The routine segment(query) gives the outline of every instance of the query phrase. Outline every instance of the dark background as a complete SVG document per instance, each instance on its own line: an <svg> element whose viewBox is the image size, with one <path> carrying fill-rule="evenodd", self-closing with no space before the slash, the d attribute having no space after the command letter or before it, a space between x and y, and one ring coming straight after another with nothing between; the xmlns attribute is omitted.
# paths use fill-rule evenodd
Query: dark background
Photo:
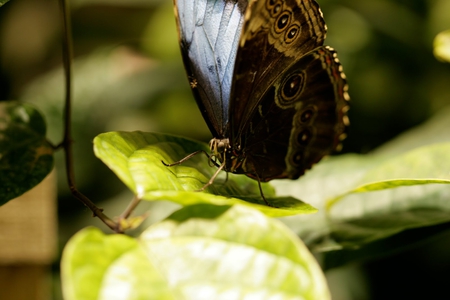
<svg viewBox="0 0 450 300"><path fill-rule="evenodd" d="M171 0L143 0L91 1L71 1L75 57L74 72L74 124L76 175L79 188L96 202L121 211L130 195L119 181L92 153L92 139L101 132L116 130L135 130L165 132L208 141L211 137L192 97L181 61ZM326 43L337 50L349 82L351 101L349 138L344 142L343 152L367 153L408 129L420 124L450 104L450 65L438 61L433 55L433 40L436 34L450 27L450 0L321 0L321 6L329 29ZM21 100L33 103L42 111L48 121L49 138L56 144L62 139L62 120L63 84L61 64L61 31L58 1L42 0L12 0L0 8L0 100ZM337 269L328 270L327 274L335 299L436 299L440 292L445 292L445 284L450 270L449 233L445 229L426 242L392 253L385 253L381 247L379 257L357 261ZM99 222L90 218L90 213L71 197L67 189L59 152L57 164L59 171L59 198L60 240L61 248L69 237L86 224L99 226Z"/></svg>

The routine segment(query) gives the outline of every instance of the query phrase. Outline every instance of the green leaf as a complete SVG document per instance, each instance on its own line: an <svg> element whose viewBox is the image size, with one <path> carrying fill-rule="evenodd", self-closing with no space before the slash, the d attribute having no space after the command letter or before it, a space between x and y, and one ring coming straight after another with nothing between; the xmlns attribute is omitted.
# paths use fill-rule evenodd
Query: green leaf
<svg viewBox="0 0 450 300"><path fill-rule="evenodd" d="M302 242L281 223L257 211L241 205L221 206L205 204L184 207L162 222L151 226L141 234L136 245L133 239L120 235L104 235L98 230L91 228L86 229L74 236L64 250L62 263L64 296L68 300L111 299L241 299L247 298L264 299L274 298L285 299L330 299L326 281L319 266Z"/></svg>
<svg viewBox="0 0 450 300"><path fill-rule="evenodd" d="M137 241L124 235L113 235L105 236L99 229L93 228L87 228L73 236L66 246L62 257L61 266L64 299L68 300L83 299L97 299L101 289L101 285L106 272L108 271L112 263L119 259L125 254L137 248Z"/></svg>
<svg viewBox="0 0 450 300"><path fill-rule="evenodd" d="M0 0L0 7L1 7L10 0Z"/></svg>
<svg viewBox="0 0 450 300"><path fill-rule="evenodd" d="M436 58L443 61L450 62L450 30L447 30L440 33L435 37L434 44L434 54Z"/></svg>
<svg viewBox="0 0 450 300"><path fill-rule="evenodd" d="M14 101L0 103L0 206L10 200L19 196L32 188L42 181L50 172L53 166L53 148L48 143L45 136L46 132L46 127L44 119L38 111L30 105L26 104L22 104Z"/></svg>
<svg viewBox="0 0 450 300"><path fill-rule="evenodd" d="M217 169L209 165L209 161L205 155L199 154L180 165L168 167L161 162L170 163L175 162L198 150L210 152L206 144L174 136L153 133L133 132L109 132L97 136L94 140L94 153L137 195L144 200L169 200L184 205L189 205L197 203L214 203L219 205L239 203L253 207L271 216L282 216L316 212L315 208L292 197L275 197L273 188L268 184L262 184L265 197L274 207L265 206L260 194L257 182L245 176L230 174L216 179L214 184L208 187L205 193L195 192L206 184Z"/></svg>
<svg viewBox="0 0 450 300"><path fill-rule="evenodd" d="M104 276L101 286L98 299L110 300L113 299L121 300L126 299L178 299L174 297L167 280L151 262L142 247L138 247L125 253L112 262ZM81 299L88 299L86 298L78 298Z"/></svg>
<svg viewBox="0 0 450 300"><path fill-rule="evenodd" d="M326 204L329 209L337 202L346 196L355 193L362 193L390 189L403 186L408 186L428 184L450 184L450 174L448 170L450 170L450 143L442 143L419 148L389 160L376 167L365 174L361 181L365 183L331 200Z"/></svg>
<svg viewBox="0 0 450 300"><path fill-rule="evenodd" d="M342 246L329 239L333 229L333 224L327 215L326 206L326 201L339 195L344 193L358 185L367 172L381 163L383 159L369 155L347 154L343 155L330 157L323 160L298 180L293 182L284 180L278 180L274 182L277 192L286 195L294 194L319 209L318 213L310 215L300 215L287 217L280 219L286 224L307 244L308 248L314 251L323 251L338 248L342 248Z"/></svg>
<svg viewBox="0 0 450 300"><path fill-rule="evenodd" d="M434 225L450 221L450 204L448 200L448 195L450 191L450 143L442 143L419 148L386 161L370 171L363 177L359 186L331 200L328 204L329 212L327 217L333 228L332 233L333 239L343 246L350 247L358 247L366 243L389 236L407 229Z"/></svg>
<svg viewBox="0 0 450 300"><path fill-rule="evenodd" d="M449 182L450 176L450 143L441 143L418 148L408 152L394 151L402 154L387 159L385 152L381 155L344 155L326 159L311 170L295 185L288 181L278 181L274 183L277 190L295 194L319 209L319 213L312 215L294 216L281 219L314 251L319 252L349 248L353 249L378 240L384 239L405 230L439 224L450 221L450 204L448 197L450 190Z"/></svg>

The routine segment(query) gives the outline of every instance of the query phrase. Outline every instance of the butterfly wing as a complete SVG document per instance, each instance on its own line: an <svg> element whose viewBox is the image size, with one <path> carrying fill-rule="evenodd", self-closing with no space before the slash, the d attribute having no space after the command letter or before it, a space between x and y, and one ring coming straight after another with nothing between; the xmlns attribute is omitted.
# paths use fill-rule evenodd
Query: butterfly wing
<svg viewBox="0 0 450 300"><path fill-rule="evenodd" d="M273 83L279 74L283 72L292 62L296 61L305 54L314 49L323 45L326 33L326 26L318 4L312 0L262 0L256 1L252 0L247 9L245 16L245 20L237 52L231 95L230 111L233 113L231 127L231 137L233 141L248 122L252 112L256 109L261 98Z"/></svg>
<svg viewBox="0 0 450 300"><path fill-rule="evenodd" d="M214 137L223 137L227 128L231 86L235 59L244 18L243 15L248 4L248 0L174 0L174 9L178 27L182 56L191 86L198 105Z"/></svg>
<svg viewBox="0 0 450 300"><path fill-rule="evenodd" d="M196 100L215 138L231 137L231 147L236 146L235 150L243 153L239 169L232 170L265 182L275 178L297 178L319 160L338 146L344 134L348 122L346 116L348 95L346 82L339 63L333 50L322 46L325 37L326 27L317 3L313 0L250 0L249 5L247 0L174 0L182 52L185 65Z"/></svg>
<svg viewBox="0 0 450 300"><path fill-rule="evenodd" d="M322 46L310 52L291 64L286 70L277 77L258 103L257 110L253 112L242 132L242 146L245 150L247 159L239 172L244 173L253 178L265 181L277 178L297 178L324 156L329 154L338 147L345 136L345 131L348 124L347 112L349 99L345 77L334 50L326 46Z"/></svg>

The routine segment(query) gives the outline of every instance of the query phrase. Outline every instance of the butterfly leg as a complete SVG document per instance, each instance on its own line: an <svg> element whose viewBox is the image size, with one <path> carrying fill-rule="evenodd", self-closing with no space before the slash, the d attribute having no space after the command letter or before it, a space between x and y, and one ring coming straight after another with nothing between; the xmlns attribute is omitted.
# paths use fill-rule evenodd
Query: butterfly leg
<svg viewBox="0 0 450 300"><path fill-rule="evenodd" d="M261 196L267 206L273 207L274 206L270 204L265 197L262 189L261 182L261 181L255 169L254 175L255 175L257 180L260 193Z"/></svg>
<svg viewBox="0 0 450 300"><path fill-rule="evenodd" d="M209 159L210 159L210 155L203 150L199 150L190 154L178 161L170 164L165 163L162 159L161 161L165 166L170 167L181 164L182 163L188 160L196 155L200 153L204 153L208 158Z"/></svg>
<svg viewBox="0 0 450 300"><path fill-rule="evenodd" d="M262 199L263 199L267 206L273 207L273 205L272 205L267 201L265 197L262 189L261 182L258 177L258 185Z"/></svg>
<svg viewBox="0 0 450 300"><path fill-rule="evenodd" d="M195 191L197 191L197 192L205 190L205 189L213 183L215 179L223 168L224 168L225 164L223 162L213 175L207 183L201 188Z"/></svg>
<svg viewBox="0 0 450 300"><path fill-rule="evenodd" d="M178 161L170 164L168 164L162 160L161 161L165 166L170 167L181 164L182 163L188 160L194 156L200 153L204 153L208 158L210 163L211 163L218 167L217 171L214 174L206 184L201 188L195 191L202 191L212 184L217 176L218 176L219 172L224 168L225 164L220 165L215 161L215 157L210 155L203 150L199 150L190 154ZM228 179L228 175L227 173L227 177Z"/></svg>

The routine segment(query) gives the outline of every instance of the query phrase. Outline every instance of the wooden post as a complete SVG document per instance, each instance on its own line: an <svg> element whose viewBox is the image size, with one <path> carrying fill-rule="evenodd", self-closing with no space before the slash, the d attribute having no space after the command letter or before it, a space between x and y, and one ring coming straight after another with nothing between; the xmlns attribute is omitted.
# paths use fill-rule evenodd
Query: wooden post
<svg viewBox="0 0 450 300"><path fill-rule="evenodd" d="M51 265L54 261L57 247L57 231L56 178L54 171L37 186L24 194L0 207L0 299L10 300L46 300L51 299Z"/></svg>

